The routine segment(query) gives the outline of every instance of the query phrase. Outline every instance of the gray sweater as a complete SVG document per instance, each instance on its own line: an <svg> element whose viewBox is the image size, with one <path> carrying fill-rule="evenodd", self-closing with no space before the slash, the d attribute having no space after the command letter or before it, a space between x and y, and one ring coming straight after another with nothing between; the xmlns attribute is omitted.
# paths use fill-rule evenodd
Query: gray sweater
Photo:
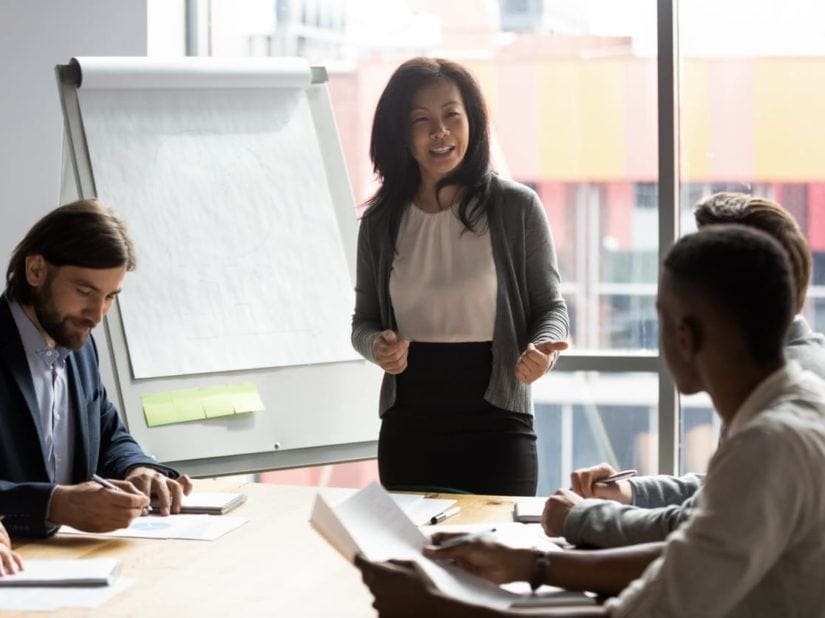
<svg viewBox="0 0 825 618"><path fill-rule="evenodd" d="M588 545L598 547L615 547L640 543L661 541L689 518L698 498L697 494L704 481L704 475L688 474L680 477L663 475L640 477L630 480L633 492L633 506L623 505L617 502L597 499L586 499L570 510L565 521L563 534L567 541L576 545ZM796 362L804 369L810 371L819 377L825 379L825 337L811 330L803 316L797 315L792 322L786 335L785 354L786 360Z"/></svg>
<svg viewBox="0 0 825 618"><path fill-rule="evenodd" d="M544 209L536 193L526 186L494 176L491 181L487 218L497 279L496 313L492 345L493 365L485 400L497 407L518 413L533 414L530 387L519 382L513 373L519 356L528 344L549 340L565 340L568 333L568 318L565 303L561 295L556 253ZM389 238L386 216L377 213L363 219L359 228L354 312L352 322L352 342L355 349L368 360L375 362L372 351L374 339L385 329L397 329L389 292L389 279L394 257L394 240ZM379 414L383 415L395 403L396 391L395 376L385 373L380 393Z"/></svg>

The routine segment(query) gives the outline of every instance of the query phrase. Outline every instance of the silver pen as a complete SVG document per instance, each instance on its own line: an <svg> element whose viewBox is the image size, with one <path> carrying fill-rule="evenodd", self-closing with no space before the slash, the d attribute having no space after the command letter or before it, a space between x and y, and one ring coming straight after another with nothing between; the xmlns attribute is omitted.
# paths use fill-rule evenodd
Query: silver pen
<svg viewBox="0 0 825 618"><path fill-rule="evenodd" d="M619 481L627 479L637 475L637 470L633 469L629 469L627 470L623 470L602 479L595 481L598 483L603 483L608 484L615 483Z"/></svg>

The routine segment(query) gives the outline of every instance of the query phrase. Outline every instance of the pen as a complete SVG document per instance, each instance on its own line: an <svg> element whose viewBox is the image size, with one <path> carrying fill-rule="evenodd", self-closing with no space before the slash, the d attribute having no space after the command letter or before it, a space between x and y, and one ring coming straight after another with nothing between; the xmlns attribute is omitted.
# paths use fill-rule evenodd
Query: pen
<svg viewBox="0 0 825 618"><path fill-rule="evenodd" d="M460 512L460 506L455 506L450 508L430 518L430 524L436 524Z"/></svg>
<svg viewBox="0 0 825 618"><path fill-rule="evenodd" d="M633 469L629 469L627 470L623 470L607 477L602 479L595 481L599 483L604 483L608 484L613 483L630 478L637 475L637 470Z"/></svg>
<svg viewBox="0 0 825 618"><path fill-rule="evenodd" d="M112 483L108 480L102 477L97 474L92 474L92 480L96 482L103 487L112 491L125 493L124 491ZM151 506L147 506L142 509L143 515L147 514L151 512L152 508Z"/></svg>
<svg viewBox="0 0 825 618"><path fill-rule="evenodd" d="M96 482L105 488L114 491L119 492L123 491L118 487L106 479L102 477L97 474L92 474L92 480Z"/></svg>
<svg viewBox="0 0 825 618"><path fill-rule="evenodd" d="M447 539L439 545L439 549L446 549L454 547L458 545L476 540L495 532L496 528L491 528Z"/></svg>

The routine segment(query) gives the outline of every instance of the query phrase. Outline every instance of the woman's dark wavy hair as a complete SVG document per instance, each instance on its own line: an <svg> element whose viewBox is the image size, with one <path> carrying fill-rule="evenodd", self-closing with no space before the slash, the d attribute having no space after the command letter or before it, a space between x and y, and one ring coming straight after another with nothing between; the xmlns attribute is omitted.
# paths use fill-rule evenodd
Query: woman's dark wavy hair
<svg viewBox="0 0 825 618"><path fill-rule="evenodd" d="M453 185L463 187L464 191L459 206L459 218L468 230L474 230L485 214L491 174L488 118L485 103L477 82L465 68L454 62L438 58L416 57L401 64L392 75L377 104L371 133L370 154L374 170L381 183L380 189L367 202L368 208L363 217L387 216L389 233L394 245L404 210L416 194L421 180L420 169L409 148L409 115L414 96L420 89L440 80L451 80L459 89L468 118L469 138L466 153L459 167L436 184L436 196L444 186Z"/></svg>

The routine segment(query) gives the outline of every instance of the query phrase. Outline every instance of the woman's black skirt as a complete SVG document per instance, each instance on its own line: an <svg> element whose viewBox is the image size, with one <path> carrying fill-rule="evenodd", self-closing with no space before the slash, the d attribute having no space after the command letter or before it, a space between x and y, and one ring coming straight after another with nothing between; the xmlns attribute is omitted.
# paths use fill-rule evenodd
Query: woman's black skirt
<svg viewBox="0 0 825 618"><path fill-rule="evenodd" d="M471 343L422 343L412 342L409 349L407 370L396 376L397 392L395 405L383 415L378 448L379 473L382 484L390 490L455 491L482 494L535 496L537 481L536 439L531 416L499 409L483 399L490 378L492 365L491 342Z"/></svg>

